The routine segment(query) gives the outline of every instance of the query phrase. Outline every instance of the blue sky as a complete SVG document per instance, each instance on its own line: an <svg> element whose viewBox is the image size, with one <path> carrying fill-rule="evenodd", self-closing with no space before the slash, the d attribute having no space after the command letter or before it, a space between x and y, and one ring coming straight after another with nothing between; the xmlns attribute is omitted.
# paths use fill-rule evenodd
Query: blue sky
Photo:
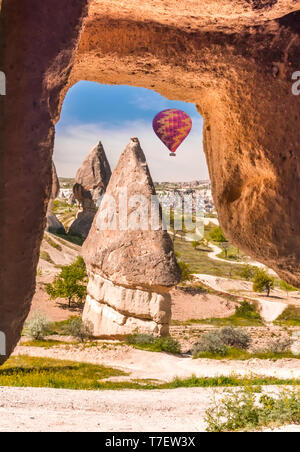
<svg viewBox="0 0 300 452"><path fill-rule="evenodd" d="M169 101L154 91L127 86L111 86L90 82L79 82L69 90L64 102L60 121L57 125L54 155L54 159L59 176L74 177L81 163L91 148L101 140L112 168L116 165L120 155L132 136L138 136L145 153L152 176L155 181L183 181L208 178L208 172L202 145L202 130L203 122L194 105L177 101ZM169 151L157 137L152 128L152 120L158 112L168 108L178 108L183 110L193 118L193 129L189 136L178 150L176 159L169 157Z"/></svg>

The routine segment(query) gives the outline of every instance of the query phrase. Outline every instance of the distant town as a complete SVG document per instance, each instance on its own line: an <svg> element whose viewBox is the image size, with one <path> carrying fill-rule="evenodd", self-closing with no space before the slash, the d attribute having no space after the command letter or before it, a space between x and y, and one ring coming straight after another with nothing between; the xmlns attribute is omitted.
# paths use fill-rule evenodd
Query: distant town
<svg viewBox="0 0 300 452"><path fill-rule="evenodd" d="M165 207L174 207L179 198L183 198L186 196L192 196L193 200L199 204L200 202L200 208L207 214L213 217L217 216L211 190L211 184L209 180L196 180L188 182L155 182L154 184L159 199ZM73 200L73 195L72 188L75 180L71 178L59 178L61 188L59 194L59 198L71 201Z"/></svg>

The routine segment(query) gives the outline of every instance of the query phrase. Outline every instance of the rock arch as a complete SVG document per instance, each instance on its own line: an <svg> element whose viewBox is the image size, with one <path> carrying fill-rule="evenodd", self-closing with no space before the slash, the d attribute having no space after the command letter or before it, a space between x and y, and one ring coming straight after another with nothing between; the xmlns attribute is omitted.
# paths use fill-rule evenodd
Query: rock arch
<svg viewBox="0 0 300 452"><path fill-rule="evenodd" d="M207 0L200 3L196 0L143 0L128 0L125 6L116 0L52 0L48 3L38 0L1 0L0 5L0 71L5 72L7 84L6 96L0 97L0 330L6 333L8 355L16 345L34 293L36 267L44 226L51 181L51 160L54 136L54 126L59 117L61 105L68 88L81 79L113 84L129 84L157 90L166 97L195 103L204 118L204 142L216 203L222 226L230 239L253 257L271 266L290 282L300 287L300 211L297 204L300 187L300 98L292 94L292 74L299 69L300 53L300 0Z"/></svg>

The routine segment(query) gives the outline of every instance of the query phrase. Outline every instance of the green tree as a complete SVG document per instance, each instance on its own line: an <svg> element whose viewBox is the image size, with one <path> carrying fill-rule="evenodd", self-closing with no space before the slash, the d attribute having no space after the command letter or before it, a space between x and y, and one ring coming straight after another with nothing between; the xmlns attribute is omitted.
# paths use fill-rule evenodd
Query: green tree
<svg viewBox="0 0 300 452"><path fill-rule="evenodd" d="M193 280L193 277L192 272L189 265L186 263L182 261L179 261L178 264L181 270L182 275L181 282L184 282Z"/></svg>
<svg viewBox="0 0 300 452"><path fill-rule="evenodd" d="M224 251L225 259L227 259L228 255L228 251L230 247L231 246L229 242L220 242L219 244L223 250Z"/></svg>
<svg viewBox="0 0 300 452"><path fill-rule="evenodd" d="M209 236L211 240L218 243L227 242L227 240L223 233L222 229L218 226L217 226L210 231Z"/></svg>
<svg viewBox="0 0 300 452"><path fill-rule="evenodd" d="M200 245L205 246L203 247L207 247L209 246L209 242L204 236L200 241Z"/></svg>
<svg viewBox="0 0 300 452"><path fill-rule="evenodd" d="M280 286L281 290L285 291L287 295L287 297L289 296L289 292L295 291L299 290L293 286L289 284L285 281L281 280L280 282Z"/></svg>
<svg viewBox="0 0 300 452"><path fill-rule="evenodd" d="M252 266L248 264L246 264L242 266L242 270L240 272L240 276L244 279L248 281L249 281L253 280L255 276L257 271L258 271L258 267Z"/></svg>
<svg viewBox="0 0 300 452"><path fill-rule="evenodd" d="M87 292L86 285L87 287L87 274L85 265L84 261L81 256L71 265L62 267L61 273L55 278L52 284L46 284L46 291L51 298L51 299L64 298L68 299L68 304L70 308L73 302L81 303L86 296Z"/></svg>
<svg viewBox="0 0 300 452"><path fill-rule="evenodd" d="M271 295L270 294L270 290L274 288L274 278L270 276L269 275L264 269L259 269L256 273L253 280L253 291L262 293L263 292L267 292L267 296Z"/></svg>
<svg viewBox="0 0 300 452"><path fill-rule="evenodd" d="M192 244L193 249L195 249L196 250L199 245L200 247L201 242L199 241L193 241Z"/></svg>

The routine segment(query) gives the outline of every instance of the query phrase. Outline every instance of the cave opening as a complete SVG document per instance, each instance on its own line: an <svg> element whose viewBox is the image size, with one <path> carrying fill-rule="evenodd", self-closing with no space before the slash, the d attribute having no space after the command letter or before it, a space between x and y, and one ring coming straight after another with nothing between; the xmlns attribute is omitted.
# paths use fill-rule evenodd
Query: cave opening
<svg viewBox="0 0 300 452"><path fill-rule="evenodd" d="M83 209L83 215L77 210L76 217L78 213L82 218L75 222L68 209L66 215L61 215L64 228L72 235L82 235L87 237L95 211L92 200L88 201L83 197L92 196L99 208L101 191L95 189L96 185L103 182L96 179L108 178L103 174L109 170L111 175L131 137L138 137L145 155L152 179L160 197L167 193L166 205L175 204L173 193L181 194L182 200L185 195L199 196L207 213L214 213L216 217L211 191L208 169L202 143L203 121L195 105L191 103L167 99L153 90L124 85L107 85L81 80L69 89L64 100L59 121L56 126L56 131L53 160L60 180L60 192L55 194L61 200L67 198L77 205L79 209ZM192 122L192 129L177 151L175 159L170 159L168 149L158 137L153 128L153 118L160 112L168 109L178 109L189 115ZM95 146L101 146L101 154L94 155ZM86 221L84 215L89 217L88 224L82 224ZM54 225L47 223L47 230ZM88 184L90 191L84 189ZM97 161L103 160L102 165ZM204 204L203 193L206 199Z"/></svg>
<svg viewBox="0 0 300 452"><path fill-rule="evenodd" d="M203 121L194 104L178 101L170 100L151 90L120 85L116 86L81 81L68 90L63 104L59 121L56 126L56 132L53 159L57 174L47 215L47 227L42 243L37 276L37 287L45 283L47 278L52 285L60 271L58 267L72 265L81 254L86 262L89 278L87 297L78 305L70 303L64 313L66 317L72 313L81 315L83 305L86 300L89 318L93 318L94 312L101 304L91 301L92 285L100 287L99 276L92 274L90 265L84 250L93 240L95 218L103 196L111 181L128 144L134 142L131 137L137 137L146 159L157 196L162 205L163 224L168 212L174 220L168 232L157 233L150 229L143 238L149 240L149 248L154 243L153 249L148 253L154 257L153 273L156 265L165 266L159 272L167 274L171 269L171 277L154 284L149 270L150 283L147 279L147 271L141 284L134 282L138 296L144 297L143 293L150 293L152 298L164 301L153 301L158 313L143 313L141 320L137 314L127 318L126 324L134 323L146 331L152 331L164 335L169 332L170 299L166 292L179 281L176 268L177 264L173 249L180 234L180 241L191 242L191 236L195 240L203 238L199 229L192 224L188 235L186 211L178 211L176 204L179 200L184 205L185 196L201 196L209 218L213 217L212 221L218 222L212 198L207 164L202 144ZM158 138L153 129L153 118L160 112L167 109L180 109L192 118L193 127L190 133L177 151L176 158L170 158L168 149ZM43 297L41 289L33 298L31 312L34 313ZM106 331L107 325L96 328L101 316L97 315L93 320L94 331ZM106 315L121 316L125 313L120 309ZM99 250L95 244L92 260L95 260ZM104 279L104 287L111 287L112 281ZM189 206L193 214L197 207L192 201ZM106 309L113 309L111 298L107 303ZM74 244L72 251L68 250L68 242ZM143 176L142 168L136 168L137 173ZM62 321L61 312L57 310L57 315ZM139 288L144 285L149 287L144 287L140 295ZM57 218L57 223L52 222L53 216ZM176 227L180 219L182 227ZM119 294L117 298L124 299L123 295ZM131 292L125 295L130 299ZM131 305L125 310L130 312ZM118 230L121 241L122 233ZM138 242L140 232L136 235ZM127 265L124 259L123 268ZM124 283L123 291L127 290Z"/></svg>

